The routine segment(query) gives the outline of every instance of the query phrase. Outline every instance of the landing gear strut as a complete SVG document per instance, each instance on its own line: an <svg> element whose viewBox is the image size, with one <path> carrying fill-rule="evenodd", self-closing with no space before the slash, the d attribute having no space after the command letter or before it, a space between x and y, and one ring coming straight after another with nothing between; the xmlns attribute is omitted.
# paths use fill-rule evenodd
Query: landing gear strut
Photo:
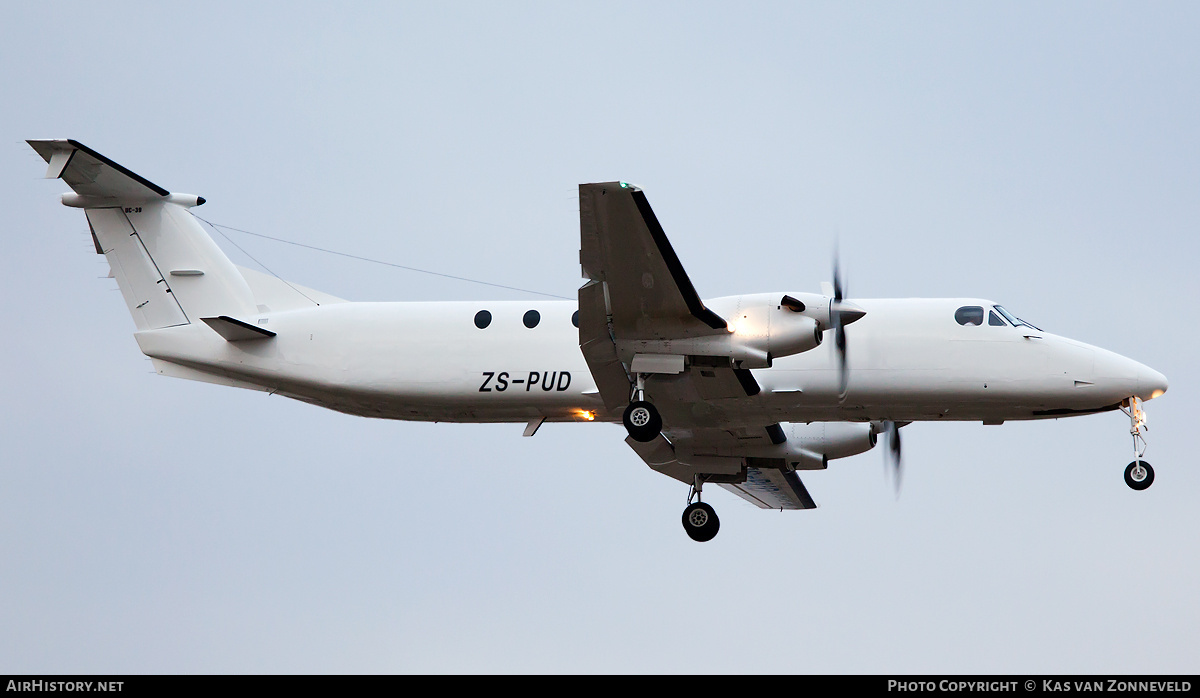
<svg viewBox="0 0 1200 698"><path fill-rule="evenodd" d="M644 383L645 378L644 374L638 374L636 387L631 401L623 413L622 421L628 432L633 439L640 442L648 442L654 440L662 430L662 420L656 408L649 402L645 400Z"/></svg>
<svg viewBox="0 0 1200 698"><path fill-rule="evenodd" d="M700 500L702 480L697 474L688 497L689 505L685 508L682 518L683 526L689 537L698 542L707 542L716 536L721 525L714 508Z"/></svg>
<svg viewBox="0 0 1200 698"><path fill-rule="evenodd" d="M1146 423L1146 415L1141 406L1141 400L1137 397L1130 397L1120 409L1131 418L1131 427L1130 431L1133 441L1135 460L1126 467L1124 477L1126 484L1131 488L1139 491L1147 489L1154 481L1154 471L1150 464L1141 459L1148 445L1142 431L1147 430Z"/></svg>

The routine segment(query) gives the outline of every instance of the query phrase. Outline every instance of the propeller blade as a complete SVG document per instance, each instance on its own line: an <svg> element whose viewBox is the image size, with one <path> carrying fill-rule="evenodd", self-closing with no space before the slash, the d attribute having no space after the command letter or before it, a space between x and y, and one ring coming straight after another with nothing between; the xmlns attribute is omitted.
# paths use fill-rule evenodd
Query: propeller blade
<svg viewBox="0 0 1200 698"><path fill-rule="evenodd" d="M847 352L845 331L844 326L840 319L840 314L835 311L833 314L834 319L835 344L838 352L839 368L839 394L842 398L846 397L848 385Z"/></svg>
<svg viewBox="0 0 1200 698"><path fill-rule="evenodd" d="M889 472L897 498L900 492L903 469L900 429L895 421L884 421L884 430L887 435L888 444L885 456L885 472Z"/></svg>
<svg viewBox="0 0 1200 698"><path fill-rule="evenodd" d="M848 385L847 354L847 342L845 332L846 325L862 317L865 313L855 306L844 302L844 298L846 289L842 282L840 267L840 253L835 245L833 265L833 283L834 297L830 304L830 319L834 333L839 365L839 395L842 400L846 397Z"/></svg>

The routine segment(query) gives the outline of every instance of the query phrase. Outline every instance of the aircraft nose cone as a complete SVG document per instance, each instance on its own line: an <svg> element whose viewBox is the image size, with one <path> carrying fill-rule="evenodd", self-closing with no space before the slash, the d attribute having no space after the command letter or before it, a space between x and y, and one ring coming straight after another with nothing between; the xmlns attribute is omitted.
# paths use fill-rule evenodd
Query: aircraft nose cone
<svg viewBox="0 0 1200 698"><path fill-rule="evenodd" d="M1162 395L1167 390L1167 380L1162 374L1134 360L1106 350L1096 349L1095 371L1097 388L1101 388L1101 393L1109 400L1115 402L1131 396L1146 400Z"/></svg>
<svg viewBox="0 0 1200 698"><path fill-rule="evenodd" d="M1158 397L1165 393L1168 387L1168 381L1164 375L1143 365L1139 365L1138 376L1138 387L1139 397L1145 400Z"/></svg>

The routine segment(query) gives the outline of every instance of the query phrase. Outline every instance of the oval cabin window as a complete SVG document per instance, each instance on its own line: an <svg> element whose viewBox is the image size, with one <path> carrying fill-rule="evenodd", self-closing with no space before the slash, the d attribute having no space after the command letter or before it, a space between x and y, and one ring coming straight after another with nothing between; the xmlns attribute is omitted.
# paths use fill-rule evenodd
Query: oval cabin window
<svg viewBox="0 0 1200 698"><path fill-rule="evenodd" d="M983 325L984 319L984 309L979 306L965 306L959 308L955 314L955 319L960 325L979 326Z"/></svg>

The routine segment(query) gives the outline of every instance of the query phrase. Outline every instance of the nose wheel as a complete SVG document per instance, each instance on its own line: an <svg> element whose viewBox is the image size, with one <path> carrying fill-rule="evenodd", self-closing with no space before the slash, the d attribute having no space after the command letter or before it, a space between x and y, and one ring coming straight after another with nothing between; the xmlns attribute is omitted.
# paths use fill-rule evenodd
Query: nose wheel
<svg viewBox="0 0 1200 698"><path fill-rule="evenodd" d="M1154 471L1148 462L1137 460L1127 466L1124 473L1124 478L1127 485L1131 488L1139 491L1147 489L1153 482L1154 478Z"/></svg>
<svg viewBox="0 0 1200 698"><path fill-rule="evenodd" d="M1126 468L1124 472L1124 478L1127 485L1132 489L1138 491L1144 490L1150 487L1154 480L1154 469L1142 459L1147 447L1147 442L1143 434L1148 428L1146 424L1146 415L1141 405L1141 400L1137 397L1131 397L1121 407L1122 411L1131 418L1131 427L1130 431L1133 441L1135 459Z"/></svg>

